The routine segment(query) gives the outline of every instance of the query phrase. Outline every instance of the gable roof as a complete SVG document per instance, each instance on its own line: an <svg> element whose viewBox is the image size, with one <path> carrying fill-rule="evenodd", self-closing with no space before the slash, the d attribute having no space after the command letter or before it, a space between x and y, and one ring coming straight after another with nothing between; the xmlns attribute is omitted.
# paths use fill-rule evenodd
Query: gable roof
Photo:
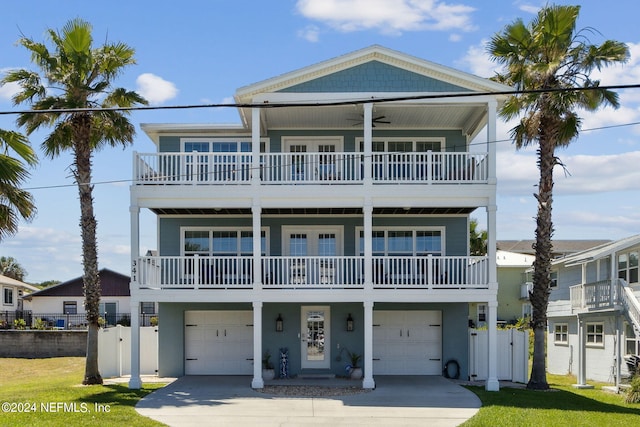
<svg viewBox="0 0 640 427"><path fill-rule="evenodd" d="M101 286L101 296L130 296L130 277L105 268L99 271L100 282ZM56 285L51 286L29 295L27 299L34 297L40 297L45 296L49 297L66 296L83 296L83 278L79 277Z"/></svg>
<svg viewBox="0 0 640 427"><path fill-rule="evenodd" d="M580 239L576 240L552 240L552 253L554 258L565 257L572 254L590 249L611 242L610 240L595 240ZM500 250L526 254L531 255L535 254L533 247L535 240L497 240L496 245L497 249Z"/></svg>
<svg viewBox="0 0 640 427"><path fill-rule="evenodd" d="M591 249L579 252L561 259L556 260L551 264L558 265L556 264L575 265L582 264L599 259L604 258L628 248L640 246L640 234L638 234L615 241L606 243L598 246Z"/></svg>
<svg viewBox="0 0 640 427"><path fill-rule="evenodd" d="M0 285L14 286L20 288L34 292L39 291L39 288L9 277L2 275L0 275Z"/></svg>

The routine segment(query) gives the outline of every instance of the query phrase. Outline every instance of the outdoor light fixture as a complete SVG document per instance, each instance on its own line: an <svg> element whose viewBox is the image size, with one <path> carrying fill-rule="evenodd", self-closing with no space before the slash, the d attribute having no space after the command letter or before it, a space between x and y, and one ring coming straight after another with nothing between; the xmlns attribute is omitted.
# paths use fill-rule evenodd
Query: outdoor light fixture
<svg viewBox="0 0 640 427"><path fill-rule="evenodd" d="M281 314L279 314L276 320L276 332L282 332L283 330L283 320L281 316Z"/></svg>
<svg viewBox="0 0 640 427"><path fill-rule="evenodd" d="M346 329L346 330L350 332L352 332L354 329L354 321L351 315L351 313L350 312L347 318Z"/></svg>

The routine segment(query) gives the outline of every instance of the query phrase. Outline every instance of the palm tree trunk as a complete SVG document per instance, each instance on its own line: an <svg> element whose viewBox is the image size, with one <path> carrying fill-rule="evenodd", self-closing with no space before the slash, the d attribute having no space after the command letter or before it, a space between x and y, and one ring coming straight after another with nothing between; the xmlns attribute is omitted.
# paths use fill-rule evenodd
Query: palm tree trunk
<svg viewBox="0 0 640 427"><path fill-rule="evenodd" d="M542 131L539 142L538 155L538 166L540 170L540 177L537 196L538 206L536 224L536 232L535 255L533 279L533 288L530 294L530 299L532 306L532 319L531 324L534 334L533 364L530 379L527 385L529 389L545 390L549 388L546 376L546 347L547 309L549 296L551 263L552 245L551 239L553 230L552 215L553 169L556 161L554 151L554 138ZM545 126L541 125L542 130Z"/></svg>
<svg viewBox="0 0 640 427"><path fill-rule="evenodd" d="M101 293L98 270L96 230L97 224L94 213L91 179L91 149L89 141L87 128L90 130L90 123L88 128L81 125L76 128L86 132L87 138L80 137L74 146L76 169L76 178L78 185L81 213L80 225L81 229L84 275L83 275L86 317L88 324L88 329L85 374L83 384L87 385L94 384L102 384L103 380L99 372L98 355L99 307Z"/></svg>

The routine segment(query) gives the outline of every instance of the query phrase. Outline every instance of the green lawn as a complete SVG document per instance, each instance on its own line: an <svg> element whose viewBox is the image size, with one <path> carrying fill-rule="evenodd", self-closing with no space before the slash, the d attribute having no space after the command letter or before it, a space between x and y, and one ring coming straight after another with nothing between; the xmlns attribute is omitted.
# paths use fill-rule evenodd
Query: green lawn
<svg viewBox="0 0 640 427"><path fill-rule="evenodd" d="M488 426L496 427L503 426L551 426L555 427L568 426L622 426L627 427L640 425L640 404L624 404L624 396L602 391L602 384L595 384L595 389L576 389L571 386L576 383L575 377L567 376L548 375L551 391L534 391L504 387L498 392L487 392L481 387L467 387L478 395L483 405L478 414L464 424L463 427Z"/></svg>
<svg viewBox="0 0 640 427"><path fill-rule="evenodd" d="M141 416L135 412L134 405L144 396L162 386L156 384L146 385L140 390L129 390L127 384L117 385L81 386L84 370L84 358L65 357L44 359L21 359L3 358L0 373L0 401L3 405L0 417L0 426L116 426L161 426L162 424Z"/></svg>

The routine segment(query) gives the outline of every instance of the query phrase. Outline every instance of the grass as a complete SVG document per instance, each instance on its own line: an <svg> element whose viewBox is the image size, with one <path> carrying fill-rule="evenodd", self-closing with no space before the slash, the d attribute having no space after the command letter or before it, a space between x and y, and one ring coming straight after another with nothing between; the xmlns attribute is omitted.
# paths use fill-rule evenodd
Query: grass
<svg viewBox="0 0 640 427"><path fill-rule="evenodd" d="M623 394L614 394L601 390L603 384L595 384L595 389L578 389L571 387L577 380L572 376L547 375L551 389L547 391L536 391L504 387L498 392L487 392L481 387L467 387L482 400L482 407L476 415L462 425L466 427L485 426L499 427L504 426L551 426L555 427L572 426L627 426L638 425L640 410L640 404L625 404Z"/></svg>
<svg viewBox="0 0 640 427"><path fill-rule="evenodd" d="M7 412L4 404L0 417L0 426L69 426L82 425L82 427L119 425L134 426L161 426L164 425L137 414L134 407L140 399L163 385L153 384L145 384L141 390L129 390L127 384L117 385L105 385L81 386L84 372L84 358L74 357L42 359L23 359L3 358L0 373L0 403L8 402L10 408L21 412ZM98 413L96 406L103 410ZM25 406L29 409L27 413Z"/></svg>

